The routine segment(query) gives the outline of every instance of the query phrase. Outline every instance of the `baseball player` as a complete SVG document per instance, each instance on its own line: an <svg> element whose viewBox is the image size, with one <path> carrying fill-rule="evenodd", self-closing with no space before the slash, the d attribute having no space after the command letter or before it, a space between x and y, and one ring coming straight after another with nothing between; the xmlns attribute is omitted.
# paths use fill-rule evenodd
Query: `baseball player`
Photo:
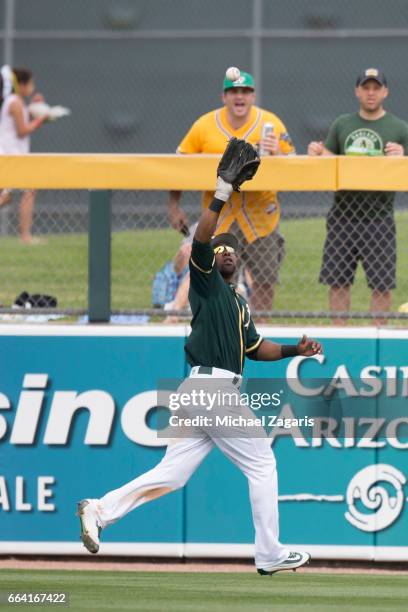
<svg viewBox="0 0 408 612"><path fill-rule="evenodd" d="M277 115L255 105L256 94L254 78L251 74L241 71L240 79L231 82L227 77L223 80L222 107L204 114L195 121L177 148L177 152L182 154L223 153L227 140L233 137L245 140L254 145L261 145L264 154L276 156L295 154L295 148L285 125ZM253 280L250 302L252 310L261 311L272 311L275 288L285 253L284 238L279 231L280 205L276 192L271 191L234 193L220 215L216 233L232 232L241 244L241 261L249 271ZM180 206L181 191L171 191L169 202L169 216L172 227L180 232L186 229L187 217ZM208 207L214 197L214 192L204 192L203 197L203 207ZM272 133L262 139L263 126L268 123L273 127Z"/></svg>
<svg viewBox="0 0 408 612"><path fill-rule="evenodd" d="M256 360L273 361L297 355L311 356L322 351L321 344L304 337L295 345L282 345L263 339L257 332L245 299L236 292L232 283L237 267L237 239L227 232L212 239L221 211L234 189L238 190L241 183L254 175L259 164L259 159L253 147L244 141L232 138L219 165L215 196L208 209L202 212L194 237L189 265L191 278L189 298L193 316L191 324L192 331L185 348L188 361L192 367L190 377L183 382L179 389L184 392L198 385L202 388L214 389L214 385L227 394L238 396L245 357ZM84 499L78 505L82 542L91 553L99 552L99 532L142 504L184 486L194 472L213 447L217 446L247 476L255 531L255 562L259 575L270 575L278 571L298 568L310 560L309 553L289 551L279 542L277 473L275 459L267 435L249 436L243 427L235 427L226 435L204 426L194 430L194 435L175 439L171 441L161 462L151 470L99 499ZM228 407L232 415L238 406Z"/></svg>

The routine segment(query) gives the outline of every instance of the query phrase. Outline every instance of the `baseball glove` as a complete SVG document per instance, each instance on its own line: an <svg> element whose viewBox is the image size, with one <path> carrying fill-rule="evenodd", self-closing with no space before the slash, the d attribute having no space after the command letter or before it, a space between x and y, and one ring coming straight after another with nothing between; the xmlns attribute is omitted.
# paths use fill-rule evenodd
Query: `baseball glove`
<svg viewBox="0 0 408 612"><path fill-rule="evenodd" d="M252 145L243 140L234 137L229 142L218 165L217 176L221 177L225 182L231 184L234 190L239 192L241 184L247 180L251 180L256 173L260 163L260 159L257 152Z"/></svg>

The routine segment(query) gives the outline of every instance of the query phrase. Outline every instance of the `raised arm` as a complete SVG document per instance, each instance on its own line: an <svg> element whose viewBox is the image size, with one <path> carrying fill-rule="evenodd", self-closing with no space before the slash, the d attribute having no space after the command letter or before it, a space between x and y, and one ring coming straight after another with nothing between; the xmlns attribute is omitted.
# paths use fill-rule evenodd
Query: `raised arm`
<svg viewBox="0 0 408 612"><path fill-rule="evenodd" d="M220 213L225 203L229 198L232 193L233 189L232 185L224 181L221 177L217 177L216 190L213 200L208 208L202 212L200 219L195 232L194 238L200 242L205 243L209 243L215 231Z"/></svg>
<svg viewBox="0 0 408 612"><path fill-rule="evenodd" d="M194 239L202 243L209 243L215 231L219 215L225 203L229 198L233 190L239 191L242 183L253 178L259 166L260 162L259 156L253 146L241 139L233 138L229 141L217 169L217 178L216 189L213 200L208 209L202 212L195 234Z"/></svg>

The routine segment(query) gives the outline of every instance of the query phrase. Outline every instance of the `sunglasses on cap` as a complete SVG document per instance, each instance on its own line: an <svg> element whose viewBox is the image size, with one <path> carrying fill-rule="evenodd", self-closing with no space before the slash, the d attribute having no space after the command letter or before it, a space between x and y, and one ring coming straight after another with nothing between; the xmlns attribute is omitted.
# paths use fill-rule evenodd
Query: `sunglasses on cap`
<svg viewBox="0 0 408 612"><path fill-rule="evenodd" d="M231 253L235 253L235 249L233 247L225 245L220 245L214 248L214 253L217 254L223 254L224 252Z"/></svg>

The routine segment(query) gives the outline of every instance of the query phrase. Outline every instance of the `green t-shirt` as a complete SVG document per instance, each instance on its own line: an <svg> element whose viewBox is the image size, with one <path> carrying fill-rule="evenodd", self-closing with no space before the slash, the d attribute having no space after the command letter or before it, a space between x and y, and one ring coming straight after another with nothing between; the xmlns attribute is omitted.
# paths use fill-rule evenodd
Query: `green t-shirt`
<svg viewBox="0 0 408 612"><path fill-rule="evenodd" d="M408 124L388 112L379 119L371 121L363 118L357 113L340 116L335 120L330 129L324 146L336 155L346 155L383 156L385 145L389 142L395 142L401 144L404 148L404 154L408 152ZM393 215L394 192L364 191L340 191L335 193L335 200L331 215L362 218Z"/></svg>
<svg viewBox="0 0 408 612"><path fill-rule="evenodd" d="M191 323L192 331L185 346L188 363L193 366L200 365L225 369L238 374L242 373L245 357L256 359L257 350L263 340L258 333L252 320L247 302L234 288L223 279L216 265L213 249L209 243L202 243L194 240L189 264L190 274L190 280L189 299L193 316Z"/></svg>

